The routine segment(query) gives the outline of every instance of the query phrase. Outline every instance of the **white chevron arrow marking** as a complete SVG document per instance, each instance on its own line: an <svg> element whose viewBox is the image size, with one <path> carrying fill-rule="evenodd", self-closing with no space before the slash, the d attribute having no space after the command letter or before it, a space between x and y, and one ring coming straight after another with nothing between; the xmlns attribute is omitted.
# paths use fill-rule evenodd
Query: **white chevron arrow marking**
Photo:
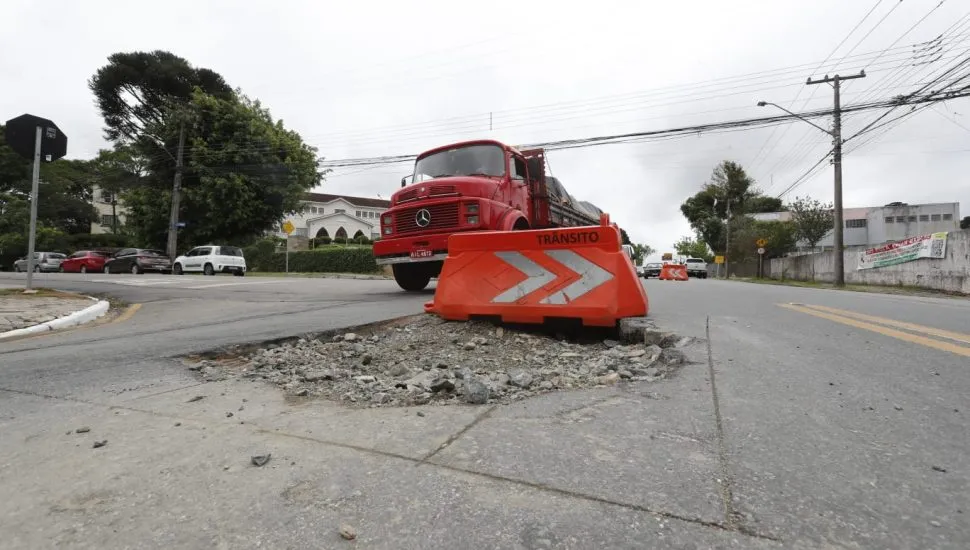
<svg viewBox="0 0 970 550"><path fill-rule="evenodd" d="M540 303L544 304L563 305L575 300L614 278L614 275L571 250L550 250L545 253L582 277L560 291L554 293L543 299Z"/></svg>
<svg viewBox="0 0 970 550"><path fill-rule="evenodd" d="M550 282L556 279L556 275L537 264L519 252L509 251L495 252L496 256L528 276L526 280L506 290L491 300L494 303L512 303L522 298Z"/></svg>
<svg viewBox="0 0 970 550"><path fill-rule="evenodd" d="M614 278L613 274L570 250L551 250L544 253L582 277L565 288L550 295L540 301L540 303L550 305L564 305L577 299ZM496 256L525 274L529 278L506 290L491 300L494 303L513 303L553 281L557 278L556 274L545 269L519 252L506 251L495 252Z"/></svg>

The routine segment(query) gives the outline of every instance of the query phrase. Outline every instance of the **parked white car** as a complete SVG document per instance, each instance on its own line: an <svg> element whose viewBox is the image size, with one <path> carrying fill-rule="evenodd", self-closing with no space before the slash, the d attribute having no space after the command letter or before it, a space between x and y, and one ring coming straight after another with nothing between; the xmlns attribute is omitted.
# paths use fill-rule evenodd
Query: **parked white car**
<svg viewBox="0 0 970 550"><path fill-rule="evenodd" d="M244 276L247 268L243 252L239 247L207 245L194 248L184 255L177 257L173 265L173 272L177 275L190 272L201 272L206 275L214 275L218 273L232 273L236 276Z"/></svg>

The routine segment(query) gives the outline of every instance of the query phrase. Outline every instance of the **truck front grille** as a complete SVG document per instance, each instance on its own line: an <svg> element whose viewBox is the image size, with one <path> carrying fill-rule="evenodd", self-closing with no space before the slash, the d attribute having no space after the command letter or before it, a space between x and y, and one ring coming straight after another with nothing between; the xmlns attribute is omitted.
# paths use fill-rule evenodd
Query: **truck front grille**
<svg viewBox="0 0 970 550"><path fill-rule="evenodd" d="M394 214L395 232L398 234L421 231L455 228L459 225L459 209L457 203L446 203L420 207L415 207L404 209ZM416 215L421 210L427 210L430 215L430 223L425 227L421 227L417 224Z"/></svg>

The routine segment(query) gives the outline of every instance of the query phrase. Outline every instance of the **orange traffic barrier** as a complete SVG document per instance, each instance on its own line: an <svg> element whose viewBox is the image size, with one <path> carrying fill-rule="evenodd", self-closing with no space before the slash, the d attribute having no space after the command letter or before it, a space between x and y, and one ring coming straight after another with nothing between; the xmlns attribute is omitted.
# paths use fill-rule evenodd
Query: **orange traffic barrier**
<svg viewBox="0 0 970 550"><path fill-rule="evenodd" d="M673 280L686 281L689 279L686 266L682 264L666 264L662 266L659 276L659 280Z"/></svg>
<svg viewBox="0 0 970 550"><path fill-rule="evenodd" d="M619 319L647 315L648 299L631 260L621 249L619 230L607 220L598 226L505 232L477 232L451 235L448 244L448 251L433 300L425 305L425 310L450 320L467 320L474 316L493 316L509 323L542 323L548 319L574 318L589 326L614 326Z"/></svg>

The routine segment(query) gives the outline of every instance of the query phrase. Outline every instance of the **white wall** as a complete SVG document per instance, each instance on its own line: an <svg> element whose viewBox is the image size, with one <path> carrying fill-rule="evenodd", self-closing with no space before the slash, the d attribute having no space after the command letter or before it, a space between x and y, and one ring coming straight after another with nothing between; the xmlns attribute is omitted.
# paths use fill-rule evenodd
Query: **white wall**
<svg viewBox="0 0 970 550"><path fill-rule="evenodd" d="M845 281L852 284L902 285L970 294L970 230L948 232L946 259L922 259L892 266L862 270L858 270L859 253L867 247L847 247L844 255ZM828 252L770 260L772 278L785 278L799 280L811 280L813 267L816 281L829 282L834 281L834 253Z"/></svg>

